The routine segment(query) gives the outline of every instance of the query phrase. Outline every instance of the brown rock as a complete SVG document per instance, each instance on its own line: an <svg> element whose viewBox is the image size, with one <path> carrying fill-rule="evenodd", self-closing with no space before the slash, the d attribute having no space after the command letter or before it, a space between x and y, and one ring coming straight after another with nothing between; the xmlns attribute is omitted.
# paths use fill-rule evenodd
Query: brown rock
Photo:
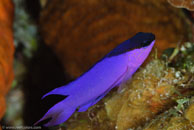
<svg viewBox="0 0 194 130"><path fill-rule="evenodd" d="M176 46L176 42L177 43L185 38L184 34L188 34L186 32L184 18L181 14L179 9L174 8L165 0L119 0L73 0L69 1L59 0L49 1L46 6L42 12L40 19L40 30L44 40L56 53L59 58L63 63L66 71L73 77L77 77L78 76L89 68L93 64L107 53L117 45L131 37L136 33L141 31L144 32L153 32L156 36L156 46L161 54L162 50L171 47Z"/></svg>
<svg viewBox="0 0 194 130"><path fill-rule="evenodd" d="M13 20L13 4L11 0L5 0L7 1L2 0L1 2L0 0L0 37L1 35L0 42L0 105L0 118L2 117L5 111L5 99L4 97L8 91L11 85L13 78L13 55L14 51L13 36L12 24Z"/></svg>

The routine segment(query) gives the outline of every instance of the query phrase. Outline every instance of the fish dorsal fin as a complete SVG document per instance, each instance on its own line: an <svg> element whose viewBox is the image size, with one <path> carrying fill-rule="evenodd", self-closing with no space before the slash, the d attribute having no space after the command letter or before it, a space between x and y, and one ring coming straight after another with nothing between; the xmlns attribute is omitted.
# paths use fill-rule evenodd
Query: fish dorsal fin
<svg viewBox="0 0 194 130"><path fill-rule="evenodd" d="M56 88L53 90L49 92L44 95L43 95L42 99L44 99L46 96L54 94L58 95L62 95L67 96L72 95L74 92L74 88L75 88L72 83L68 84L67 85Z"/></svg>

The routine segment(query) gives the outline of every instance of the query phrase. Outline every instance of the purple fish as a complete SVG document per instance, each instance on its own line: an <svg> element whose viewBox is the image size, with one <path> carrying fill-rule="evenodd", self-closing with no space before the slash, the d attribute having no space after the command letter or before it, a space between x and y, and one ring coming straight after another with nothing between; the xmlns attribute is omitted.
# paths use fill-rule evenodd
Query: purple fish
<svg viewBox="0 0 194 130"><path fill-rule="evenodd" d="M60 124L64 122L78 109L78 112L83 112L103 98L110 90L116 86L118 86L122 83L131 78L131 77L145 60L149 54L154 44L155 40L155 36L151 33L146 33L140 32L128 40L125 41L119 45L110 52L103 58L98 62L89 70L72 82L64 86L55 89L44 95L42 98L46 97L46 96L54 94L67 96L65 99L56 104L51 108L48 111L39 121L35 123L35 125L44 120L51 118L51 120L43 126L52 126Z"/></svg>

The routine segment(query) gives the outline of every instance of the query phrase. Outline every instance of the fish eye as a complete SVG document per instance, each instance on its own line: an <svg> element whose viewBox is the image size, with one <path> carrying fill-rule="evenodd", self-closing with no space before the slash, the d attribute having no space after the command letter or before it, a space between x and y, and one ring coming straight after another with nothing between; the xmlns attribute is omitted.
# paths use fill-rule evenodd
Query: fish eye
<svg viewBox="0 0 194 130"><path fill-rule="evenodd" d="M144 40L141 44L142 47L146 47L146 46L150 45L151 41L152 40Z"/></svg>

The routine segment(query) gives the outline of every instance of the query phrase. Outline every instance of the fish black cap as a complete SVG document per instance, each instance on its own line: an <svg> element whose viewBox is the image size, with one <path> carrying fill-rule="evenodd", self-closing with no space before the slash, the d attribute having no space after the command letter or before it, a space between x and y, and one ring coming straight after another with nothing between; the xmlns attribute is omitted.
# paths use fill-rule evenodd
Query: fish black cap
<svg viewBox="0 0 194 130"><path fill-rule="evenodd" d="M138 33L133 37L130 39L130 43L131 42L136 45L137 48L145 47L151 44L153 40L154 42L155 38L155 34L154 36L152 33L146 33L140 32Z"/></svg>
<svg viewBox="0 0 194 130"><path fill-rule="evenodd" d="M140 32L138 33L131 38L125 41L112 50L108 55L107 53L107 57L110 57L122 54L132 50L137 49L148 46L155 40L155 35L151 33L148 33Z"/></svg>

